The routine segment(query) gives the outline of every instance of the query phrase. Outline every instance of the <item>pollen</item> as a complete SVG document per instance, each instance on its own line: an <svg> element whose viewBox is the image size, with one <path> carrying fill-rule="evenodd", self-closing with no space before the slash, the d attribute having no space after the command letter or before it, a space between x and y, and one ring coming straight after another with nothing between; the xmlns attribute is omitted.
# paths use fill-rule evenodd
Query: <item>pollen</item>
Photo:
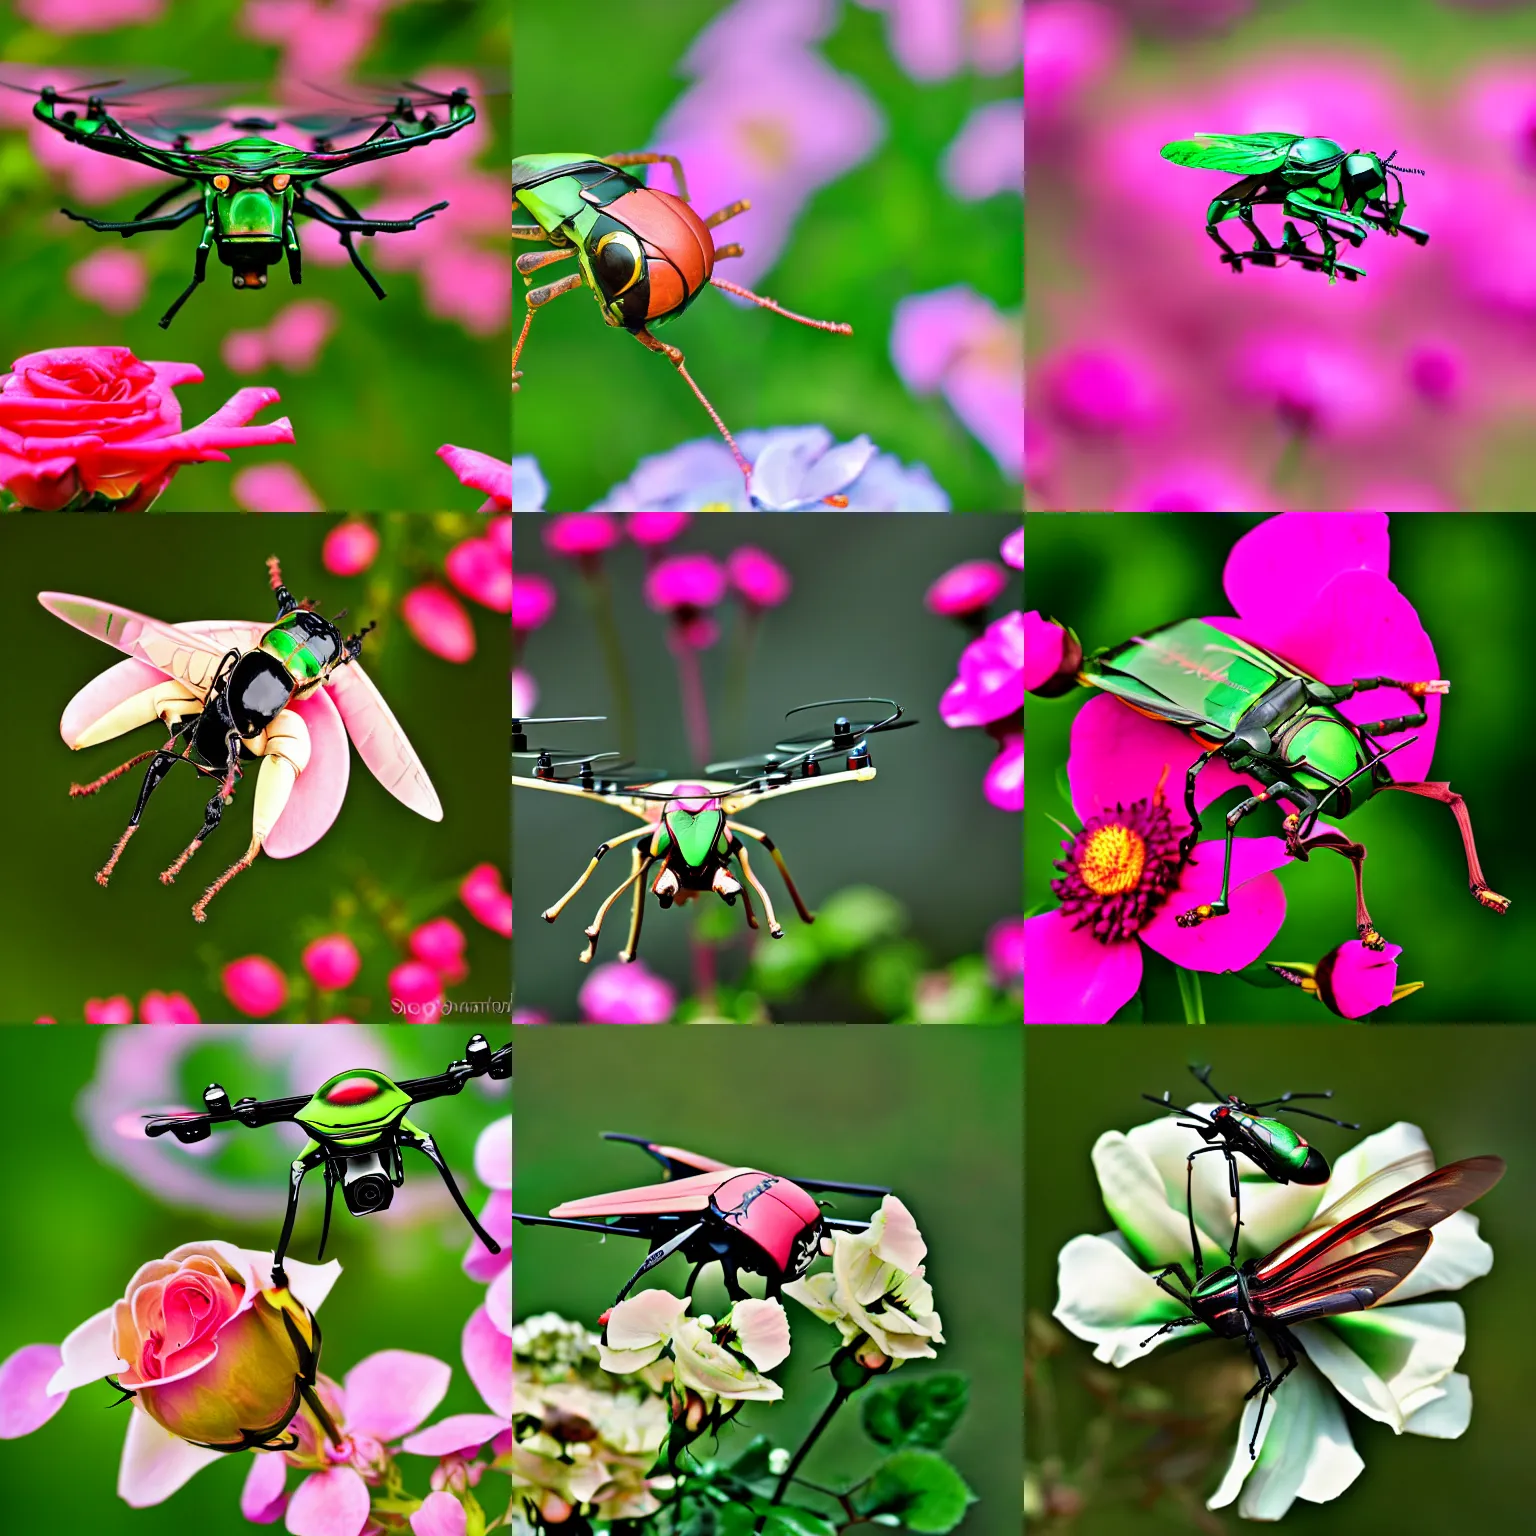
<svg viewBox="0 0 1536 1536"><path fill-rule="evenodd" d="M1078 854L1078 870L1083 882L1098 896L1117 895L1134 889L1141 880L1147 857L1146 843L1138 832L1124 825L1110 824L1095 829L1086 839Z"/></svg>

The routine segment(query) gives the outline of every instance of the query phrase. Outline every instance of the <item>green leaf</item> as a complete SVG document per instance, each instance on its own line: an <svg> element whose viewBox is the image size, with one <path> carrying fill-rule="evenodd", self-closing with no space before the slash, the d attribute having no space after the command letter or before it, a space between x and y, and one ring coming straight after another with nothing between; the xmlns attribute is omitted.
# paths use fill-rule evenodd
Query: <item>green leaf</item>
<svg viewBox="0 0 1536 1536"><path fill-rule="evenodd" d="M873 886L851 886L835 892L816 915L816 924L810 931L823 957L839 959L858 953L879 941L898 936L907 925L907 911L894 896Z"/></svg>
<svg viewBox="0 0 1536 1536"><path fill-rule="evenodd" d="M764 1524L762 1536L836 1536L837 1528L828 1518L818 1513L795 1506L780 1505L773 1508Z"/></svg>
<svg viewBox="0 0 1536 1536"><path fill-rule="evenodd" d="M877 946L860 964L858 989L869 1003L887 1018L910 1011L915 987L928 962L927 952L922 944L911 938Z"/></svg>
<svg viewBox="0 0 1536 1536"><path fill-rule="evenodd" d="M768 1437L760 1435L753 1439L729 1468L731 1474L743 1481L749 1482L764 1478L769 1475L769 1458L772 1448L772 1442Z"/></svg>
<svg viewBox="0 0 1536 1536"><path fill-rule="evenodd" d="M958 1373L940 1373L905 1382L892 1384L865 1396L861 1414L866 1433L878 1444L893 1451L912 1446L939 1448L953 1431L968 1401L968 1379Z"/></svg>
<svg viewBox="0 0 1536 1536"><path fill-rule="evenodd" d="M855 1511L867 1518L881 1514L896 1514L907 1529L924 1535L948 1532L957 1526L975 1497L956 1469L946 1459L930 1450L908 1449L898 1452L880 1464L868 1481L853 1494Z"/></svg>
<svg viewBox="0 0 1536 1536"><path fill-rule="evenodd" d="M1268 963L1258 962L1231 972L1250 985L1263 989L1280 988L1293 984L1271 969Z"/></svg>

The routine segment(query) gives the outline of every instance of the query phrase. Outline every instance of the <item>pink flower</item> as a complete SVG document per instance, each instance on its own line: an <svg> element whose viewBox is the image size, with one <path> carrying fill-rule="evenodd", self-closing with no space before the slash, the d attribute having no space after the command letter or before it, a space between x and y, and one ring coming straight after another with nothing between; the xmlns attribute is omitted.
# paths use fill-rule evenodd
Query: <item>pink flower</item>
<svg viewBox="0 0 1536 1536"><path fill-rule="evenodd" d="M312 513L324 510L319 499L297 471L285 463L276 462L246 467L236 473L232 481L232 496L238 506L247 511L271 513Z"/></svg>
<svg viewBox="0 0 1536 1536"><path fill-rule="evenodd" d="M1147 363L1123 350L1104 346L1076 348L1059 356L1049 370L1048 393L1056 414L1065 424L1082 433L1097 436L1114 435L1149 425L1156 416L1159 387Z"/></svg>
<svg viewBox="0 0 1536 1536"><path fill-rule="evenodd" d="M1279 332L1248 341L1238 366L1238 382L1244 390L1268 403L1286 428L1295 433L1328 437L1364 434L1379 427L1386 414L1391 390L1374 358L1357 345L1324 336Z"/></svg>
<svg viewBox="0 0 1536 1536"><path fill-rule="evenodd" d="M409 937L409 948L414 957L429 966L449 985L458 984L467 974L464 956L466 939L462 930L450 918L438 917L416 928Z"/></svg>
<svg viewBox="0 0 1536 1536"><path fill-rule="evenodd" d="M986 956L995 984L1002 989L1022 986L1024 973L1025 919L1021 916L1011 915L1000 920L989 930L986 941Z"/></svg>
<svg viewBox="0 0 1536 1536"><path fill-rule="evenodd" d="M488 1283L511 1265L511 1230L512 1146L511 1115L490 1122L477 1138L474 1159L476 1176L493 1191L480 1213L481 1225L501 1244L502 1252L494 1255L476 1238L471 1238L462 1262L463 1271L473 1279Z"/></svg>
<svg viewBox="0 0 1536 1536"><path fill-rule="evenodd" d="M396 967L389 974L388 981L393 1011L413 1023L435 1023L440 1014L443 1002L442 980L436 970L419 960L410 960Z"/></svg>
<svg viewBox="0 0 1536 1536"><path fill-rule="evenodd" d="M1358 940L1350 940L1332 950L1315 966L1270 962L1270 968L1324 1003L1338 1017L1360 1019L1422 988L1422 982L1397 984L1397 961L1402 951L1399 945L1389 944L1376 951Z"/></svg>
<svg viewBox="0 0 1536 1536"><path fill-rule="evenodd" d="M139 1018L143 1024L196 1024L201 1022L197 1011L185 994L178 992L168 994L152 990L141 999Z"/></svg>
<svg viewBox="0 0 1536 1536"><path fill-rule="evenodd" d="M1460 350L1451 345L1438 342L1423 342L1412 349L1408 361L1408 373L1413 389L1422 399L1436 406L1446 406L1454 403L1464 390L1466 366Z"/></svg>
<svg viewBox="0 0 1536 1536"><path fill-rule="evenodd" d="M530 714L536 705L538 694L537 684L532 675L519 668L514 668L512 674L512 717L520 718Z"/></svg>
<svg viewBox="0 0 1536 1536"><path fill-rule="evenodd" d="M14 1439L33 1432L51 1419L67 1401L68 1391L48 1392L48 1384L60 1368L62 1357L57 1345L34 1344L22 1347L0 1364L0 1439Z"/></svg>
<svg viewBox="0 0 1536 1536"><path fill-rule="evenodd" d="M439 1490L429 1493L420 1507L409 1518L413 1536L463 1536L467 1528L467 1516L464 1504L447 1492Z"/></svg>
<svg viewBox="0 0 1536 1536"><path fill-rule="evenodd" d="M626 964L616 962L600 966L589 976L580 989L578 1000L586 1022L609 1024L658 1024L667 1022L676 1007L676 992L668 982L650 972L641 961Z"/></svg>
<svg viewBox="0 0 1536 1536"><path fill-rule="evenodd" d="M729 583L750 609L763 610L779 606L786 601L792 589L792 581L788 572L779 562L762 550L752 546L743 546L732 551L726 560L726 572Z"/></svg>
<svg viewBox="0 0 1536 1536"><path fill-rule="evenodd" d="M450 550L445 561L445 571L450 581L461 593L493 611L508 613L512 610L514 580L510 552L489 536L481 536L463 541Z"/></svg>
<svg viewBox="0 0 1536 1536"><path fill-rule="evenodd" d="M1026 19L1025 57L1026 95L1033 111L1047 116L1060 114L1086 86L1104 75L1113 66L1122 45L1122 22L1111 8L1094 0L1043 0L1029 7Z"/></svg>
<svg viewBox="0 0 1536 1536"><path fill-rule="evenodd" d="M301 964L315 985L323 991L341 990L351 986L361 967L361 958L355 944L348 936L338 933L324 936L311 942L301 953Z"/></svg>
<svg viewBox="0 0 1536 1536"><path fill-rule="evenodd" d="M287 983L283 972L271 961L261 956L252 955L232 962L225 966L221 974L225 994L235 1008L250 1018L267 1018L282 1008L287 998Z"/></svg>
<svg viewBox="0 0 1536 1536"><path fill-rule="evenodd" d="M463 606L454 595L437 584L425 584L415 588L402 599L401 613L415 639L428 651L450 662L465 663L475 655L476 641L473 626Z"/></svg>
<svg viewBox="0 0 1536 1536"><path fill-rule="evenodd" d="M513 630L520 636L543 626L554 613L557 603L556 590L552 582L540 575L514 572L512 579L511 608Z"/></svg>
<svg viewBox="0 0 1536 1536"><path fill-rule="evenodd" d="M1024 756L1023 736L1021 732L1005 734L1000 749L989 768L984 780L984 793L989 802L998 809L1011 812L1022 812L1024 805L1024 786L1023 782Z"/></svg>
<svg viewBox="0 0 1536 1536"><path fill-rule="evenodd" d="M985 610L1007 587L1008 575L1005 569L991 561L973 560L953 567L933 583L926 592L924 602L929 611L939 616L964 617Z"/></svg>
<svg viewBox="0 0 1536 1536"><path fill-rule="evenodd" d="M143 363L124 347L55 348L22 356L0 382L0 483L26 508L58 510L100 499L116 511L140 511L150 505L184 464L229 459L224 449L293 442L293 432L287 417L259 427L246 425L256 413L280 399L275 389L243 388L203 424L183 432L174 386L202 381L202 371L189 363Z"/></svg>
<svg viewBox="0 0 1536 1536"><path fill-rule="evenodd" d="M93 998L87 1000L84 1005L84 1022L88 1024L130 1024L134 1022L133 1006L129 998L120 994L104 1000Z"/></svg>
<svg viewBox="0 0 1536 1536"><path fill-rule="evenodd" d="M409 1453L444 1458L477 1454L481 1447L494 1442L499 1449L504 1438L510 1443L512 1405L511 1270L507 1265L489 1291L486 1304L473 1311L461 1335L461 1352L467 1373L489 1409L489 1413L457 1414L420 1430L402 1440L402 1449Z"/></svg>
<svg viewBox="0 0 1536 1536"><path fill-rule="evenodd" d="M1006 536L1000 548L1001 557L1007 565L1020 570L1024 569L1024 530L1022 524Z"/></svg>
<svg viewBox="0 0 1536 1536"><path fill-rule="evenodd" d="M478 451L444 444L436 452L465 486L486 494L489 499L478 509L482 512L512 509L512 465Z"/></svg>
<svg viewBox="0 0 1536 1536"><path fill-rule="evenodd" d="M459 887L460 898L473 916L485 926L506 938L512 935L512 898L505 888L500 870L494 864L482 863L471 870Z"/></svg>
<svg viewBox="0 0 1536 1536"><path fill-rule="evenodd" d="M68 275L69 287L80 297L115 315L127 314L139 306L147 289L148 273L143 258L131 251L106 248L98 250L70 268Z"/></svg>
<svg viewBox="0 0 1536 1536"><path fill-rule="evenodd" d="M626 530L631 540L640 545L652 547L667 543L679 536L689 524L692 514L684 512L660 512L656 513L631 513L626 520Z"/></svg>
<svg viewBox="0 0 1536 1536"><path fill-rule="evenodd" d="M17 0L17 12L47 32L66 34L111 30L130 25L150 23L159 19L164 7L164 0Z"/></svg>
<svg viewBox="0 0 1536 1536"><path fill-rule="evenodd" d="M326 341L336 328L338 317L334 306L322 300L299 299L287 304L277 312L266 329L267 352L272 361L291 372L304 372L313 368Z"/></svg>
<svg viewBox="0 0 1536 1536"><path fill-rule="evenodd" d="M339 576L348 577L360 574L371 566L377 555L380 543L378 534L369 523L358 521L349 521L334 526L327 535L322 548L322 561L327 571Z"/></svg>
<svg viewBox="0 0 1536 1536"><path fill-rule="evenodd" d="M1057 622L1043 618L1037 611L1032 610L1025 614L1025 642L1026 658L1024 684L1026 691L1036 692L1046 683L1062 674L1069 649L1069 632ZM1081 659L1079 646L1076 660L1071 663L1072 673ZM1068 690L1057 687L1056 694ZM1070 672L1066 680L1071 685Z"/></svg>
<svg viewBox="0 0 1536 1536"><path fill-rule="evenodd" d="M1004 192L1023 193L1025 175L1024 158L1024 102L1019 99L991 102L974 109L956 138L945 152L943 166L944 180L956 197L965 201L979 201Z"/></svg>
<svg viewBox="0 0 1536 1536"><path fill-rule="evenodd" d="M571 557L594 557L618 543L621 537L619 525L613 517L603 513L571 513L551 517L543 526L542 535L545 546L551 553Z"/></svg>
<svg viewBox="0 0 1536 1536"><path fill-rule="evenodd" d="M946 724L952 728L987 725L1007 718L1023 709L1025 646L1025 628L1023 611L1015 610L991 623L979 638L967 646L961 656L958 675L940 699L940 713Z"/></svg>
<svg viewBox="0 0 1536 1536"><path fill-rule="evenodd" d="M709 554L694 553L666 557L648 572L645 583L645 598L653 610L674 614L714 608L725 595L727 580L726 569Z"/></svg>

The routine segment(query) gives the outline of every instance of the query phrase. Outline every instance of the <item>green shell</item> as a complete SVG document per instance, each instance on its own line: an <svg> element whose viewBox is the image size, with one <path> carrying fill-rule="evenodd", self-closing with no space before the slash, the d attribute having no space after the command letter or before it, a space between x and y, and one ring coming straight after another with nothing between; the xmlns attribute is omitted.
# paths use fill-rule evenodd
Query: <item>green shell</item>
<svg viewBox="0 0 1536 1536"><path fill-rule="evenodd" d="M321 1086L294 1118L299 1125L312 1136L347 1142L367 1140L382 1133L399 1121L411 1104L411 1098L384 1074L371 1069L359 1068L338 1074ZM337 1103L332 1098L339 1091L353 1102Z"/></svg>

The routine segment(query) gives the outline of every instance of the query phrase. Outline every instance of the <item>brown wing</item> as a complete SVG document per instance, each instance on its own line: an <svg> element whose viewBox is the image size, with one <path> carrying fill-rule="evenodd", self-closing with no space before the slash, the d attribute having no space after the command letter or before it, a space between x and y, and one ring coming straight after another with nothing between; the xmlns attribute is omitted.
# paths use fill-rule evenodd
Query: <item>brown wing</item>
<svg viewBox="0 0 1536 1536"><path fill-rule="evenodd" d="M1431 1246L1433 1236L1427 1231L1412 1232L1342 1260L1313 1269L1298 1278L1272 1287L1258 1283L1250 1292L1255 1316L1286 1324L1374 1307L1411 1273Z"/></svg>
<svg viewBox="0 0 1536 1536"><path fill-rule="evenodd" d="M588 1197L564 1203L549 1212L552 1217L594 1217L651 1213L678 1213L705 1210L712 1193L730 1178L756 1170L740 1168L726 1168L695 1176Z"/></svg>
<svg viewBox="0 0 1536 1536"><path fill-rule="evenodd" d="M1462 1160L1436 1170L1308 1240L1294 1239L1258 1262L1254 1277L1266 1289L1296 1281L1318 1271L1324 1262L1356 1254L1406 1233L1424 1231L1483 1196L1503 1175L1506 1165L1499 1157L1485 1156Z"/></svg>

